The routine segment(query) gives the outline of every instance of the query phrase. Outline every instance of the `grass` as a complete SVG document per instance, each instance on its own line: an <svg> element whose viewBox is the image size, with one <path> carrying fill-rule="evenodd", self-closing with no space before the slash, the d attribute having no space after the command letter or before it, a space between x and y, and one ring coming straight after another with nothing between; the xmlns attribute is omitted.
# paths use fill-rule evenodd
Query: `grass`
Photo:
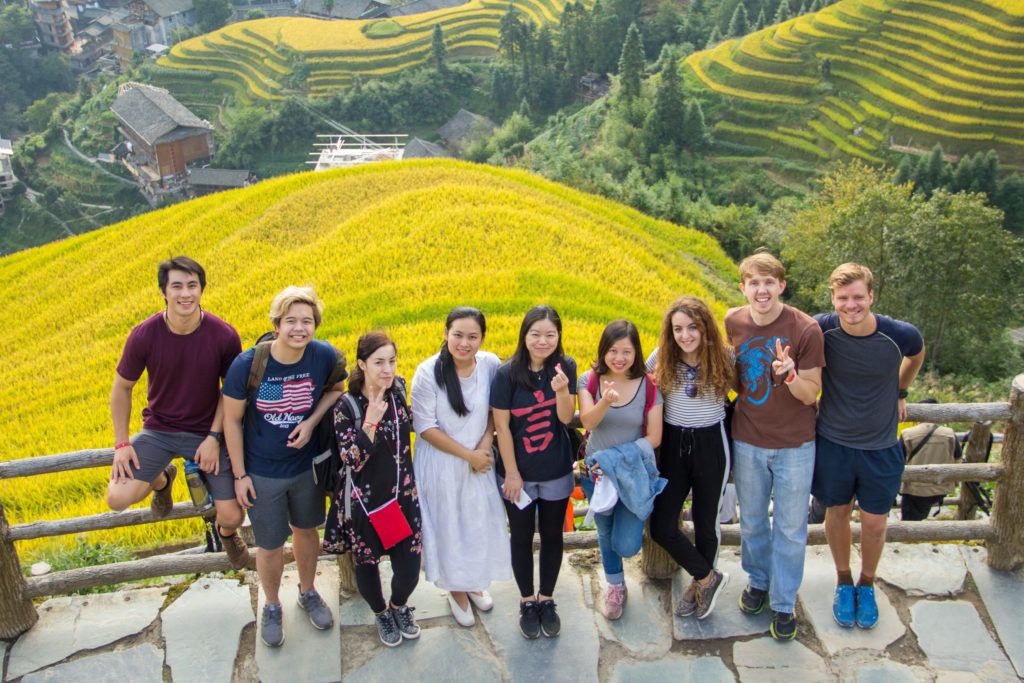
<svg viewBox="0 0 1024 683"><path fill-rule="evenodd" d="M384 19L382 20L372 21L366 24L363 29L366 36L373 38L384 38L398 36L406 30L397 22L390 19Z"/></svg>

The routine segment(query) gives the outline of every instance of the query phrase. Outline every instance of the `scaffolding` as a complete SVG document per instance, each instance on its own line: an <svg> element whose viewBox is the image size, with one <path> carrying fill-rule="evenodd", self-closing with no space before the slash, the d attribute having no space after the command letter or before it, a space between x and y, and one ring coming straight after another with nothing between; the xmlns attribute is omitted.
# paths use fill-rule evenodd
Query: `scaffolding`
<svg viewBox="0 0 1024 683"><path fill-rule="evenodd" d="M371 162L397 160L401 159L407 134L357 134L349 131L349 133L321 134L317 135L319 142L313 144L318 150L309 153L317 159L305 162L315 166L316 171L353 166Z"/></svg>

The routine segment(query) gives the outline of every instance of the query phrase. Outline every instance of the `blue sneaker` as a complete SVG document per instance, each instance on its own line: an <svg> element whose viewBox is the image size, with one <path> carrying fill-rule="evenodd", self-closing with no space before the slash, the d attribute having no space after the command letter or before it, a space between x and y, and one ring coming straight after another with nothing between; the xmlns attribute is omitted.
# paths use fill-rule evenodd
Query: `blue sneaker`
<svg viewBox="0 0 1024 683"><path fill-rule="evenodd" d="M876 626L879 618L879 614L873 586L858 586L856 589L856 626L862 629L871 629Z"/></svg>
<svg viewBox="0 0 1024 683"><path fill-rule="evenodd" d="M833 615L837 624L844 628L852 628L855 624L855 614L859 616L859 611L857 610L855 602L858 589L853 585L848 584L844 585L838 585L835 590L833 605Z"/></svg>

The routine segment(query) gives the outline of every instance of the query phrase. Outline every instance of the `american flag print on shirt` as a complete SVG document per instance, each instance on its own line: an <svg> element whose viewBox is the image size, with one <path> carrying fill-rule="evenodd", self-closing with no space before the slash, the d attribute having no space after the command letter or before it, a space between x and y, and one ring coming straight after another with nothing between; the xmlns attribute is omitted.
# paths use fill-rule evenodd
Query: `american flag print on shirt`
<svg viewBox="0 0 1024 683"><path fill-rule="evenodd" d="M284 381L283 383L275 383L265 382L261 383L256 400L256 407L258 411L265 413L296 413L305 411L312 408L314 385L312 379L307 377L301 380Z"/></svg>

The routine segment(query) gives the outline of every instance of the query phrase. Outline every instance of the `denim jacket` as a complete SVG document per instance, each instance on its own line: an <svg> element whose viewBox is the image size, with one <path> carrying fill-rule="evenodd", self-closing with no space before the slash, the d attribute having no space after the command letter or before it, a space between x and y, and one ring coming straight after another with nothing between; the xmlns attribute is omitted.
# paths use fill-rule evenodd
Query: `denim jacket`
<svg viewBox="0 0 1024 683"><path fill-rule="evenodd" d="M585 464L591 466L596 463L613 484L618 494L620 502L641 520L645 519L651 514L655 497L666 487L668 481L660 476L656 464L654 450L646 439L642 438L632 442L627 442L592 454L586 457Z"/></svg>

